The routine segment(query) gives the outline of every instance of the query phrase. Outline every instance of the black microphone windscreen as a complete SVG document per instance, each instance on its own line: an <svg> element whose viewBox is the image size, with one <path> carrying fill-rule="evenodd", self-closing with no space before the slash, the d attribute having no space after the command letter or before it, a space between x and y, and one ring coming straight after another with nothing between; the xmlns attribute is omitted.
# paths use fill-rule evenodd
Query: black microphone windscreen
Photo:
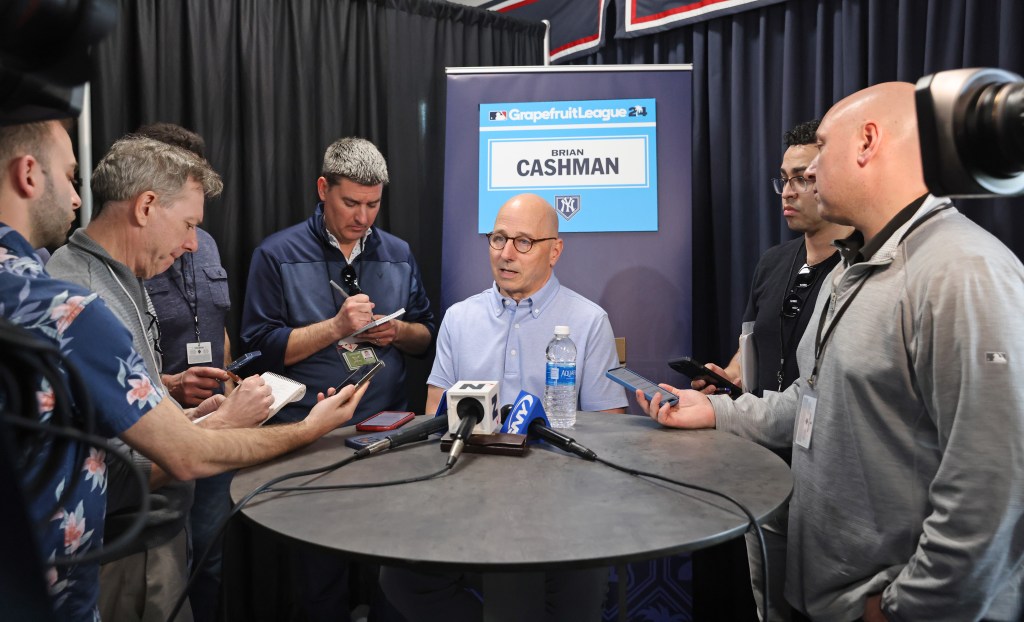
<svg viewBox="0 0 1024 622"><path fill-rule="evenodd" d="M483 421L484 411L483 405L478 400L470 398L464 398L459 401L456 408L456 411L461 420L471 416L477 422Z"/></svg>
<svg viewBox="0 0 1024 622"><path fill-rule="evenodd" d="M392 439L392 448L406 443L424 439L431 434L448 429L447 417L433 417L426 420L400 429L387 437Z"/></svg>
<svg viewBox="0 0 1024 622"><path fill-rule="evenodd" d="M508 417L512 410L513 406L512 404L506 404L501 407L500 414L501 423L504 424L508 418Z"/></svg>

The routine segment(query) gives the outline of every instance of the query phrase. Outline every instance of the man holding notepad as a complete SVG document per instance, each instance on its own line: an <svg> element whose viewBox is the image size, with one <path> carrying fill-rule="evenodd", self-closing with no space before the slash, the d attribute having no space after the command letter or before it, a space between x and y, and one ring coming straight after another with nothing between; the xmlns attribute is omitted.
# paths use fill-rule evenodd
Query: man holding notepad
<svg viewBox="0 0 1024 622"><path fill-rule="evenodd" d="M306 384L310 389L304 399L284 407L272 421L293 421L306 416L316 391L335 386L360 366L382 360L386 363L357 409L353 424L382 410L407 410L404 354L419 355L426 351L437 329L416 262L407 243L373 225L381 207L382 189L389 179L385 158L373 144L360 138L342 138L327 148L317 186L320 201L309 219L268 237L254 252L249 273L240 335L246 350L261 350L262 356L254 365Z"/></svg>
<svg viewBox="0 0 1024 622"><path fill-rule="evenodd" d="M356 138L342 138L327 148L317 186L320 202L306 221L269 236L255 251L251 262L240 333L246 349L263 352L256 365L310 386L305 399L285 406L271 422L302 419L308 411L314 391L337 385L362 366L380 360L385 363L360 402L351 424L384 410L407 410L404 354L424 354L437 330L418 268L407 243L373 225L380 210L383 187L389 179L385 158L371 142ZM299 577L301 607L307 620L347 619L350 605L347 587L348 567L344 560L303 548L294 554L292 571ZM366 328L378 319L380 324Z"/></svg>
<svg viewBox="0 0 1024 622"><path fill-rule="evenodd" d="M79 368L91 373L88 389L100 414L121 413L102 433L119 437L111 442L131 448L131 459L149 482L151 503L141 534L115 558L98 567L95 562L64 584L84 583L73 591L86 600L80 604L105 619L166 619L183 591L188 575L188 520L194 480L259 463L316 440L351 419L362 390L349 387L320 402L302 422L289 425L250 429L265 418L271 403L271 390L259 375L244 379L228 398L216 394L184 413L160 382L161 358L159 320L142 282L168 269L179 256L197 249L196 227L203 219L205 198L218 195L223 185L219 176L202 157L174 145L140 136L128 136L115 142L93 172L91 184L97 207L93 220L53 254L45 273L33 258L6 279L10 309L18 310L23 302L62 323L40 333L59 345L68 356L84 357ZM38 124L0 134L0 153L13 154L0 190L10 217L19 227L10 239L22 249L56 242L65 234L79 200L72 183L76 163L67 133L57 124ZM95 541L125 533L146 506L125 465L119 461L104 462L100 451L87 467L98 473L89 524ZM53 292L60 305L28 299L35 284ZM46 173L42 163L48 148L58 155L62 174ZM40 179L56 177L68 191L54 199ZM188 604L174 620L192 620ZM35 226L35 211L52 217ZM28 191L1 192L19 184ZM53 516L52 500L40 506ZM39 283L23 281L21 275L30 275ZM52 483L58 491L65 485L55 478ZM61 334L85 321L75 333Z"/></svg>

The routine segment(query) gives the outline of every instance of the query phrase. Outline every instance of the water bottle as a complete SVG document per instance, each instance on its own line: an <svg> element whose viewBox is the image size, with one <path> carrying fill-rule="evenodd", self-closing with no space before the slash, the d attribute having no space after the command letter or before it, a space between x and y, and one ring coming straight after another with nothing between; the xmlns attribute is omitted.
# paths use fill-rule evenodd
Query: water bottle
<svg viewBox="0 0 1024 622"><path fill-rule="evenodd" d="M576 393L576 346L569 337L570 331L568 326L555 326L553 339L549 343L546 350L547 368L543 406L552 428L571 428L575 425L577 400Z"/></svg>

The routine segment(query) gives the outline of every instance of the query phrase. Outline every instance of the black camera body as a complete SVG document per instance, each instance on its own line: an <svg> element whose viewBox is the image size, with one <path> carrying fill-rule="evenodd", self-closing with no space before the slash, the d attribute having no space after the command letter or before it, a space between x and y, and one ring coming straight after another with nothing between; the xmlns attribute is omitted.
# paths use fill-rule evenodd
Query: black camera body
<svg viewBox="0 0 1024 622"><path fill-rule="evenodd" d="M84 98L84 84L90 78L89 47L102 39L113 29L117 19L117 7L114 0L0 0L0 125L6 125L79 116Z"/></svg>
<svg viewBox="0 0 1024 622"><path fill-rule="evenodd" d="M943 71L923 77L917 83L915 96L925 181L930 191L937 196L975 197L1024 194L1024 82L1019 75L991 67Z"/></svg>

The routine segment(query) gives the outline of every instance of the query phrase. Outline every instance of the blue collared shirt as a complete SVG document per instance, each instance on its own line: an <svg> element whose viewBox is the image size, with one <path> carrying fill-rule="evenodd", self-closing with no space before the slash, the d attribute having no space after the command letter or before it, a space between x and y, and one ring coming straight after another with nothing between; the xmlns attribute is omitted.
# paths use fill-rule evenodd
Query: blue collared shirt
<svg viewBox="0 0 1024 622"><path fill-rule="evenodd" d="M521 389L540 396L545 387L546 347L553 336L555 325L568 325L577 350L577 384L578 402L580 410L595 411L622 408L628 405L624 389L605 377L605 371L618 365L613 333L607 315L601 307L560 284L554 274L536 294L517 302L501 295L496 284L484 291L452 306L446 313L438 335L435 360L427 384L447 389L460 380L495 380L500 382L501 404L513 403Z"/></svg>

